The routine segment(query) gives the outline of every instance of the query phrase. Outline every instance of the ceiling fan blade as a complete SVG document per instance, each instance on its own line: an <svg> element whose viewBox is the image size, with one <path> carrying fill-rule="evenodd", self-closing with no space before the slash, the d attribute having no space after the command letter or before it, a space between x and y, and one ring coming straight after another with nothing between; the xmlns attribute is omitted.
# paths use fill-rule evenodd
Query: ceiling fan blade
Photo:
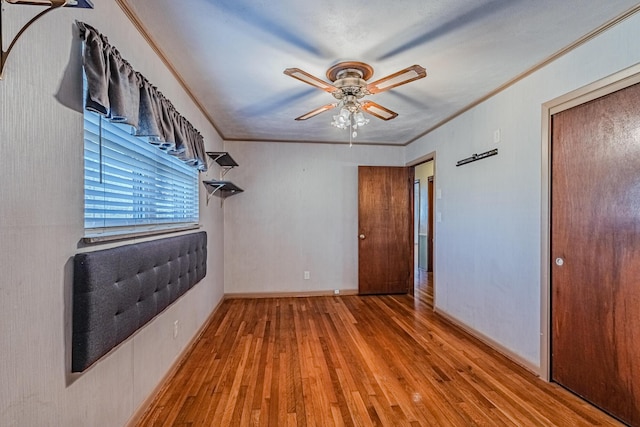
<svg viewBox="0 0 640 427"><path fill-rule="evenodd" d="M336 87L306 72L297 68L287 68L284 72L284 74L323 90L327 92L331 93L337 90Z"/></svg>
<svg viewBox="0 0 640 427"><path fill-rule="evenodd" d="M370 101L366 101L361 104L361 108L370 114L385 121L390 120L398 116L398 114L374 102Z"/></svg>
<svg viewBox="0 0 640 427"><path fill-rule="evenodd" d="M296 118L295 120L299 121L302 120L306 120L328 110L335 108L338 105L335 103L331 103L333 104L328 104L311 111L303 115Z"/></svg>
<svg viewBox="0 0 640 427"><path fill-rule="evenodd" d="M418 65L414 65L371 83L367 85L367 90L372 94L376 94L415 80L426 77L427 74L425 68Z"/></svg>

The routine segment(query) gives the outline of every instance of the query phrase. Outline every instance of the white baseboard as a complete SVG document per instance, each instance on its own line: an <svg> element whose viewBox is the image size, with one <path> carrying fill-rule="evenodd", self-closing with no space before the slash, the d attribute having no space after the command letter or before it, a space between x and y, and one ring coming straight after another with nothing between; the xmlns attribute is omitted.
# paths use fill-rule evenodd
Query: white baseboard
<svg viewBox="0 0 640 427"><path fill-rule="evenodd" d="M277 298L300 297L330 296L341 296L358 295L358 289L342 289L337 295L334 290L314 291L279 292L246 293L225 293L224 298L227 299L237 299L260 298Z"/></svg>
<svg viewBox="0 0 640 427"><path fill-rule="evenodd" d="M520 356L496 341L459 320L443 310L436 308L435 307L434 312L465 332L476 338L509 359L537 376L541 377L540 372L541 367L534 364Z"/></svg>

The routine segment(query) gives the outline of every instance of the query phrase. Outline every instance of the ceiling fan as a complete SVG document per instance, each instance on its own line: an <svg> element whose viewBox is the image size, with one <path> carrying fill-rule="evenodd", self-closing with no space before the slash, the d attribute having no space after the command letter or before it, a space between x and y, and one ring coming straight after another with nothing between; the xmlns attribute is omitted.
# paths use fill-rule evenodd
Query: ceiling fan
<svg viewBox="0 0 640 427"><path fill-rule="evenodd" d="M417 64L370 83L366 82L373 76L373 68L365 63L353 61L339 62L327 70L326 75L332 84L326 82L298 68L289 68L284 71L285 74L332 94L339 101L322 106L294 119L297 120L306 120L328 110L341 106L341 113L333 117L333 125L342 129L349 127L353 129L368 123L361 111L365 111L373 116L386 121L395 118L398 114L372 101L366 100L360 101L364 97L382 92L427 76L426 70Z"/></svg>

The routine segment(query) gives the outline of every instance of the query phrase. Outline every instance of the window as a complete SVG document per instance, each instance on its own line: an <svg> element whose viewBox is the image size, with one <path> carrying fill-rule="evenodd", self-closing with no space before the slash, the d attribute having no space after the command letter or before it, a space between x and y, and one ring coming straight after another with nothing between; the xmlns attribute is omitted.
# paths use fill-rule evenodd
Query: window
<svg viewBox="0 0 640 427"><path fill-rule="evenodd" d="M159 225L182 227L191 224L195 224L199 221L198 180L198 173L197 169L166 153L143 138L132 135L131 126L113 123L96 113L84 110L84 191L85 207L84 211L85 233L89 235L105 228L115 231L137 231L140 226L148 227Z"/></svg>

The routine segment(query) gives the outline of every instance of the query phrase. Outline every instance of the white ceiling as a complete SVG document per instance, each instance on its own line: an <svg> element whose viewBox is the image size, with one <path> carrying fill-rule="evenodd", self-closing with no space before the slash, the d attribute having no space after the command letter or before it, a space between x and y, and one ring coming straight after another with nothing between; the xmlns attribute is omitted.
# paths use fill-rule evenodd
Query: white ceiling
<svg viewBox="0 0 640 427"><path fill-rule="evenodd" d="M331 0L120 0L140 21L150 37L160 47L225 140L346 142L349 133L329 126L334 112L326 112L305 121L293 121L296 117L334 101L332 95L282 74L286 68L297 67L324 80L327 69L338 62L347 60L366 62L374 68L373 81L417 63L427 69L427 77L367 98L398 113L398 117L387 122L371 117L370 123L361 129L356 142L376 144L406 144L574 43L598 28L638 5L638 1L626 0Z"/></svg>

